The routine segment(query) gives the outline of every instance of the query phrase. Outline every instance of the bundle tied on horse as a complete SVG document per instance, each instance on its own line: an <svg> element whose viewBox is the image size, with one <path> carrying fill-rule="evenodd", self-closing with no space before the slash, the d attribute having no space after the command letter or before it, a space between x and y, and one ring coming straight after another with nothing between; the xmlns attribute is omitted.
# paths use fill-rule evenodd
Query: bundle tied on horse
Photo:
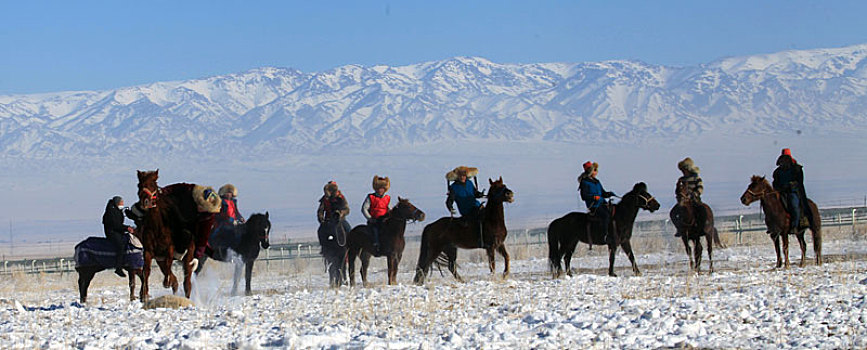
<svg viewBox="0 0 867 350"><path fill-rule="evenodd" d="M141 298L144 302L148 297L148 281L150 273L151 261L155 259L164 276L163 286L177 292L178 282L171 269L172 262L177 259L182 262L184 274L184 289L186 298L190 296L192 274L199 262L194 257L197 247L203 252L214 223L214 215L220 211L220 201L212 188L186 183L177 183L162 188L157 185L158 170L154 171L138 172L138 195L141 206L145 211L140 229L144 248L144 280Z"/></svg>
<svg viewBox="0 0 867 350"><path fill-rule="evenodd" d="M78 273L78 283L81 303L86 303L89 286L96 273L108 269L115 268L117 250L106 237L89 237L75 246L74 253L75 268ZM130 293L130 301L135 300L135 279L137 275L144 286L143 267L143 247L135 232L130 238L125 251L123 267L128 273Z"/></svg>

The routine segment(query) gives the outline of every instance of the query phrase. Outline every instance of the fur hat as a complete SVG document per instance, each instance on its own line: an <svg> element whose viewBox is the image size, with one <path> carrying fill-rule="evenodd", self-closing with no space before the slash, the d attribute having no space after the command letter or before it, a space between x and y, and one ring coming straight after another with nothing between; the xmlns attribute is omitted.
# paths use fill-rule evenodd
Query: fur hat
<svg viewBox="0 0 867 350"><path fill-rule="evenodd" d="M226 184L219 188L219 189L218 193L219 197L223 197L224 195L228 193L232 193L233 197L237 197L238 195L238 191L236 187L234 185L230 184Z"/></svg>
<svg viewBox="0 0 867 350"><path fill-rule="evenodd" d="M337 193L338 193L338 185L334 180L330 181L325 185L323 189L324 193L326 196L330 194L333 195Z"/></svg>
<svg viewBox="0 0 867 350"><path fill-rule="evenodd" d="M595 162L587 161L582 165L584 172L584 173L588 173L588 174L594 170L598 170L599 166L599 164Z"/></svg>
<svg viewBox="0 0 867 350"><path fill-rule="evenodd" d="M390 181L388 177L379 177L378 175L374 175L372 182L372 187L375 192L378 188L384 188L386 192L390 189Z"/></svg>
<svg viewBox="0 0 867 350"><path fill-rule="evenodd" d="M693 173L698 174L700 171L699 167L695 166L695 165L693 161L690 157L686 157L686 158L680 161L677 165L679 170Z"/></svg>
<svg viewBox="0 0 867 350"><path fill-rule="evenodd" d="M786 155L791 156L791 150L788 148L783 148L781 152L781 155Z"/></svg>
<svg viewBox="0 0 867 350"><path fill-rule="evenodd" d="M115 206L117 206L119 205L121 201L123 201L122 197L120 196L114 196L111 201L113 202Z"/></svg>
<svg viewBox="0 0 867 350"><path fill-rule="evenodd" d="M205 186L195 185L192 192L193 198L197 205L199 212L210 213L219 213L221 208L221 201L220 199L210 186L206 187Z"/></svg>
<svg viewBox="0 0 867 350"><path fill-rule="evenodd" d="M448 172L445 176L448 181L456 181L461 175L465 175L468 177L472 177L477 176L479 172L478 168L472 167L460 166Z"/></svg>

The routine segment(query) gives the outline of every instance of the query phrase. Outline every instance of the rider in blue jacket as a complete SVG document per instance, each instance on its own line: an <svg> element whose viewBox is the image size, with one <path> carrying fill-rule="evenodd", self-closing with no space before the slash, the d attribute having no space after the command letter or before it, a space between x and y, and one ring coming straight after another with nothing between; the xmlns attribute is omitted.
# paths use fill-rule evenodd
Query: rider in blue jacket
<svg viewBox="0 0 867 350"><path fill-rule="evenodd" d="M612 192L605 191L601 183L596 177L598 173L598 163L588 161L583 164L584 171L578 178L580 194L590 212L600 219L600 225L603 231L606 235L606 241L609 241L613 236L608 233L608 227L611 219L611 215L607 207L607 198L616 195Z"/></svg>

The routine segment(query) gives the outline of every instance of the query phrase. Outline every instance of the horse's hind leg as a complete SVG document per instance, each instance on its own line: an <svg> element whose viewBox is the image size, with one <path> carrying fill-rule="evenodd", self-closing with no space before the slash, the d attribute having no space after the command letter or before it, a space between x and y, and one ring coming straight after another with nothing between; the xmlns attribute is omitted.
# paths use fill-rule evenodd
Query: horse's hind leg
<svg viewBox="0 0 867 350"><path fill-rule="evenodd" d="M85 304L87 301L87 294L89 286L96 272L93 268L87 267L76 268L79 276L78 281L80 296L80 303Z"/></svg>
<svg viewBox="0 0 867 350"><path fill-rule="evenodd" d="M816 265L818 266L822 265L822 241L821 228L817 227L813 227L815 228L811 228L813 240L814 253L816 257Z"/></svg>
<svg viewBox="0 0 867 350"><path fill-rule="evenodd" d="M362 252L360 256L361 264L361 269L360 273L362 281L362 285L366 287L369 286L367 275L371 257L371 254L366 252Z"/></svg>
<svg viewBox="0 0 867 350"><path fill-rule="evenodd" d="M628 258L631 264L633 271L636 276L640 276L641 273L635 260L633 251L631 247L631 240L624 240L621 242L621 246Z"/></svg>
<svg viewBox="0 0 867 350"><path fill-rule="evenodd" d="M701 243L700 237L699 237L694 240L694 244L695 248L694 247L695 263L695 271L696 273L700 273L700 266L702 261L702 257L703 247Z"/></svg>
<svg viewBox="0 0 867 350"><path fill-rule="evenodd" d="M360 249L354 248L350 248L348 251L348 271L350 286L355 286L356 282L355 281L355 261Z"/></svg>
<svg viewBox="0 0 867 350"><path fill-rule="evenodd" d="M572 276L571 263L571 259L574 252L573 250L566 250L563 256L564 267L567 275L571 277ZM560 268L560 262L558 257L556 267L558 272L555 274L555 278L560 276L564 272Z"/></svg>
<svg viewBox="0 0 867 350"><path fill-rule="evenodd" d="M129 276L130 297L130 301L134 301L135 299L135 278L138 270L129 268L130 269L126 269Z"/></svg>
<svg viewBox="0 0 867 350"><path fill-rule="evenodd" d="M799 245L801 252L801 261L800 259L799 267L804 267L806 263L806 243L804 235L805 231L799 231L796 236L798 240Z"/></svg>
<svg viewBox="0 0 867 350"><path fill-rule="evenodd" d="M614 273L615 253L616 255L617 246L613 244L611 244L607 247L609 247L609 268L608 275L612 277L617 277L617 274Z"/></svg>
<svg viewBox="0 0 867 350"><path fill-rule="evenodd" d="M503 257L504 259L504 263L505 267L504 269L503 278L507 278L509 276L510 272L510 256L506 249L504 244L500 244L497 250Z"/></svg>
<svg viewBox="0 0 867 350"><path fill-rule="evenodd" d="M777 259L776 268L781 268L782 266L782 261L780 243L780 239L779 234L775 235L775 237L773 232L771 233L774 246L775 250Z"/></svg>
<svg viewBox="0 0 867 350"><path fill-rule="evenodd" d="M444 248L443 251L446 255L448 260L448 268L458 282L465 283L464 279L458 274L456 262L457 256L457 248L454 246L449 246L451 247Z"/></svg>
<svg viewBox="0 0 867 350"><path fill-rule="evenodd" d="M709 264L709 273L711 274L714 272L713 261L712 253L715 240L714 236L715 232L711 232L711 233L706 234L706 240L708 245L707 249Z"/></svg>
<svg viewBox="0 0 867 350"><path fill-rule="evenodd" d="M788 232L785 232L781 234L782 238L782 250L784 257L784 265L786 269L790 268L789 251L789 237Z"/></svg>
<svg viewBox="0 0 867 350"><path fill-rule="evenodd" d="M233 263L234 267L233 272L233 284L231 292L232 297L233 296L237 295L237 291L239 282L241 277L242 267L241 262L235 261Z"/></svg>

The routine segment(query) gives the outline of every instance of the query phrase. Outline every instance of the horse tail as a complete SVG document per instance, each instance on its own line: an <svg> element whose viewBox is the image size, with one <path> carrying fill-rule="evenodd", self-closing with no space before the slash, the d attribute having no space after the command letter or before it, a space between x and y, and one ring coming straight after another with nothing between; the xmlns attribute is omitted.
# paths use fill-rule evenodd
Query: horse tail
<svg viewBox="0 0 867 350"><path fill-rule="evenodd" d="M429 244L430 235L427 229L427 225L423 231L421 240L419 256L417 264L417 270L424 270L426 266L423 266L427 263L430 247L430 242Z"/></svg>
<svg viewBox="0 0 867 350"><path fill-rule="evenodd" d="M727 248L721 241L719 235L717 228L713 227L712 232L711 231L713 244L718 248L722 249Z"/></svg>

